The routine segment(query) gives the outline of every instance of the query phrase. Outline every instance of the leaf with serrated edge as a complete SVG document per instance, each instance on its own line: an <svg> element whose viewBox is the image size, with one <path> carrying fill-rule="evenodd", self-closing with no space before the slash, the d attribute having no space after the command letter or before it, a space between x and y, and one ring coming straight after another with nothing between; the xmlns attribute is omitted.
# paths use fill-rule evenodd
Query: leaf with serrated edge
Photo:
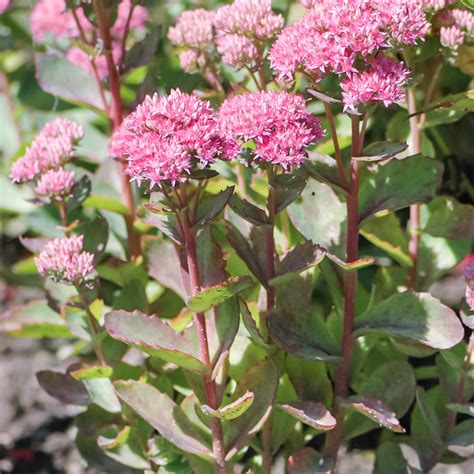
<svg viewBox="0 0 474 474"><path fill-rule="evenodd" d="M217 285L210 287L204 289L195 295L188 301L187 305L190 310L196 312L204 312L222 303L226 300L250 287L253 283L252 279L246 275L241 277L233 277Z"/></svg>
<svg viewBox="0 0 474 474"><path fill-rule="evenodd" d="M341 406L355 410L373 420L382 426L392 431L404 434L405 430L400 424L394 412L384 403L372 397L366 396L355 396L348 399L340 398L338 399Z"/></svg>
<svg viewBox="0 0 474 474"><path fill-rule="evenodd" d="M268 218L264 211L248 201L240 198L233 194L229 201L229 205L233 211L248 222L258 226L269 224Z"/></svg>
<svg viewBox="0 0 474 474"><path fill-rule="evenodd" d="M277 405L278 407L290 415L296 418L300 421L316 429L325 431L333 429L336 425L336 420L322 403L307 401L297 402Z"/></svg>
<svg viewBox="0 0 474 474"><path fill-rule="evenodd" d="M232 420L239 417L245 413L249 409L252 404L254 400L254 396L253 392L247 391L246 393L233 402L221 408L217 409L213 409L207 405L202 405L201 408L204 413L209 416L225 420Z"/></svg>
<svg viewBox="0 0 474 474"><path fill-rule="evenodd" d="M358 270L371 265L375 262L375 258L368 258L360 259L350 262L345 262L336 256L330 253L326 253L327 257L337 265L344 270L349 271Z"/></svg>
<svg viewBox="0 0 474 474"><path fill-rule="evenodd" d="M150 385L134 381L118 381L114 384L117 395L161 434L166 439L179 448L189 453L195 454L202 457L211 458L212 454L199 432L195 428L179 406L167 395Z"/></svg>
<svg viewBox="0 0 474 474"><path fill-rule="evenodd" d="M389 141L382 141L380 142L375 142L370 145L363 150L363 156L357 157L352 158L359 161L378 161L385 160L391 158L400 153L406 150L408 146L405 142Z"/></svg>
<svg viewBox="0 0 474 474"><path fill-rule="evenodd" d="M138 311L131 313L121 310L109 312L105 317L105 328L112 338L119 340L129 345L168 362L174 363L184 368L202 373L206 371L205 365L200 361L198 349L187 339L175 331L167 324L155 316L148 316Z"/></svg>

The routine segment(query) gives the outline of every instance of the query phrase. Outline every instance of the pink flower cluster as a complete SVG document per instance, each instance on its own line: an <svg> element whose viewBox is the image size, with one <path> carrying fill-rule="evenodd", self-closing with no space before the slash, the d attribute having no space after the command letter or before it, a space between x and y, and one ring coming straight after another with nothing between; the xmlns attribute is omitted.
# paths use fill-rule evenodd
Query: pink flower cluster
<svg viewBox="0 0 474 474"><path fill-rule="evenodd" d="M440 13L438 18L441 25L440 32L440 38L442 46L449 48L455 48L463 43L468 38L472 38L474 30L474 15L466 9L450 9Z"/></svg>
<svg viewBox="0 0 474 474"><path fill-rule="evenodd" d="M474 259L464 265L463 269L463 273L466 283L466 300L468 304L472 311L474 311Z"/></svg>
<svg viewBox="0 0 474 474"><path fill-rule="evenodd" d="M353 113L359 105L381 102L386 107L405 98L405 92L403 87L410 74L409 70L404 67L403 63L398 63L387 57L379 56L368 62L368 68L361 72L349 73L346 79L341 80L341 85L344 109Z"/></svg>
<svg viewBox="0 0 474 474"><path fill-rule="evenodd" d="M173 44L186 48L180 55L180 63L182 68L189 73L194 73L203 68L206 62L206 51L212 47L214 38L214 29L213 27L214 13L201 8L183 12L178 19L175 27L169 28L168 37Z"/></svg>
<svg viewBox="0 0 474 474"><path fill-rule="evenodd" d="M40 177L36 185L35 190L36 195L41 199L48 201L63 201L71 195L75 182L75 173L72 171L68 171L63 168L49 170Z"/></svg>
<svg viewBox="0 0 474 474"><path fill-rule="evenodd" d="M0 14L2 14L6 12L10 5L10 1L12 0L0 0Z"/></svg>
<svg viewBox="0 0 474 474"><path fill-rule="evenodd" d="M282 29L284 21L282 16L274 13L271 8L271 0L236 0L232 3L221 7L215 12L206 11L202 8L183 12L178 19L175 27L170 28L168 36L172 43L187 48L180 55L181 66L188 72L195 72L203 68L206 62L206 55L212 53L212 49L215 45L224 63L238 68L252 64L259 60L259 51L263 49L266 43Z"/></svg>
<svg viewBox="0 0 474 474"><path fill-rule="evenodd" d="M254 157L257 162L270 163L280 165L287 169L291 167L300 165L306 158L305 147L309 146L322 138L323 134L319 120L307 111L304 99L301 96L284 92L259 92L236 95L227 99L222 105L218 113L219 126L226 143L226 154L228 158L234 158L240 153L245 142L252 140L255 145Z"/></svg>
<svg viewBox="0 0 474 474"><path fill-rule="evenodd" d="M53 280L67 285L81 285L86 284L91 280L91 275L95 272L94 263L94 255L83 250L83 235L54 239L48 242L35 260L36 265L40 274Z"/></svg>
<svg viewBox="0 0 474 474"><path fill-rule="evenodd" d="M422 0L422 3L425 9L429 11L434 12L441 10L445 8L451 4L455 3L458 0Z"/></svg>
<svg viewBox="0 0 474 474"><path fill-rule="evenodd" d="M80 30L84 33L90 43L95 44L100 37L98 29L91 23L87 19L82 8L76 8L76 14L80 29L72 12L67 9L65 0L39 0L33 9L30 21L33 38L38 42L42 42L50 35L59 39L61 38L76 39L80 38ZM112 45L112 53L115 61L120 60L123 37L126 31L128 19L131 9L133 9L129 24L130 30L143 28L149 16L147 10L139 5L133 5L132 0L123 0L118 4L117 18L111 29ZM66 55L69 61L87 70L92 70L90 57L86 52L77 46L73 46L68 51ZM99 75L102 79L108 74L105 55L98 55L95 59L95 64Z"/></svg>
<svg viewBox="0 0 474 474"><path fill-rule="evenodd" d="M37 179L39 175L51 169L59 168L73 157L74 146L76 142L82 138L84 132L82 127L74 122L67 119L59 118L47 123L26 151L24 156L18 159L12 166L10 176L13 182L25 182Z"/></svg>
<svg viewBox="0 0 474 474"><path fill-rule="evenodd" d="M322 0L317 2L305 2L311 9L303 19L283 31L278 37L269 54L272 68L278 73L280 80L293 79L295 72L303 70L317 77L321 77L330 71L340 75L355 72L356 61L361 58L366 59L380 50L389 46L390 42L412 44L419 40L423 39L429 27L425 14L418 0L400 0L396 2L385 0Z"/></svg>
<svg viewBox="0 0 474 474"><path fill-rule="evenodd" d="M233 67L239 68L259 61L259 51L265 43L279 33L283 27L284 21L283 16L275 14L271 7L271 0L236 0L231 4L222 6L216 12L214 22L217 34L216 41L217 50L222 57L223 62Z"/></svg>
<svg viewBox="0 0 474 474"><path fill-rule="evenodd" d="M119 158L124 156L127 160L127 173L139 183L144 180L149 182L150 186L159 185L164 181L169 181L173 185L177 182L184 181L195 166L204 167L215 160L222 147L215 118L209 102L174 89L169 95L160 97L156 93L153 97L147 96L141 105L125 119L120 129L114 134L109 152L112 156Z"/></svg>

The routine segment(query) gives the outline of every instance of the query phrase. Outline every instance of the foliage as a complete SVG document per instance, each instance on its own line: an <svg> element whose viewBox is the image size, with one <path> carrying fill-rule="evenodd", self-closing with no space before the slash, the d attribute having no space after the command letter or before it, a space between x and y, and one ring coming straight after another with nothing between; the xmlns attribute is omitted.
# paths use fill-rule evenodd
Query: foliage
<svg viewBox="0 0 474 474"><path fill-rule="evenodd" d="M280 0L272 2L239 0L216 13L179 14L195 6L190 0L60 2L60 30L40 36L33 22L30 2L14 0L0 17L0 136L3 236L11 252L5 252L1 277L9 287L42 289L45 297L8 309L0 317L0 331L13 337L59 338L73 356L65 373L44 369L37 374L38 384L59 402L83 407L76 420L78 449L88 463L105 472L268 472L283 458L288 473L332 472L343 444L373 451L374 472L418 472L404 457L403 445L416 449L422 471L429 472L438 462L463 462L455 447L473 446L474 338L472 334L474 275L468 256L464 280L459 270L472 248L474 218L472 173L472 67L468 67L469 31L463 31L465 44L448 44L443 22L452 13L426 8L428 27L395 33L402 23L371 25L373 35L384 34L384 43L358 49L348 70L339 70L334 56L324 68L314 66L333 43L314 45L315 37L305 34L306 9L319 2ZM337 15L352 15L351 1L324 0L334 5L328 29L334 37L345 24ZM72 170L74 183L57 182L56 170ZM61 117L61 131L48 135L46 123ZM355 22L347 27L355 42L364 42ZM208 0L198 4L211 12L226 3ZM446 294L452 279L466 296ZM291 71L292 48L304 58ZM447 8L472 8L472 1L465 0ZM141 354L141 362L129 363L132 348ZM360 15L371 15L379 2L375 0ZM51 171L40 194L37 181ZM77 136L70 138L71 123L79 124ZM328 12L313 13L322 24ZM66 149L52 149L54 140Z"/></svg>

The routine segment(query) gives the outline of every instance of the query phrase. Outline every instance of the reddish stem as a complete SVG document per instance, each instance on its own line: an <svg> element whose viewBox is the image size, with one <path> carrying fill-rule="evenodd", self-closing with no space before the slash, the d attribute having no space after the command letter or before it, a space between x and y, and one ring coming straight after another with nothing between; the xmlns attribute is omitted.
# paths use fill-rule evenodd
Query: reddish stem
<svg viewBox="0 0 474 474"><path fill-rule="evenodd" d="M269 169L268 174L269 192L267 206L268 212L269 228L266 235L267 261L267 278L270 279L275 276L275 255L276 253L274 235L275 222L277 202L277 194L276 189L272 186L273 170ZM262 435L263 461L262 469L264 474L271 474L272 466L272 423L271 412L263 427ZM267 321L270 311L274 308L275 302L275 289L267 283L266 292L266 315Z"/></svg>
<svg viewBox="0 0 474 474"><path fill-rule="evenodd" d="M338 402L337 397L346 396L348 391L352 355L354 346L354 339L353 335L355 315L356 295L358 280L357 271L353 270L346 273L344 277L344 309L343 332L341 346L342 361L336 370L335 391L334 412L337 422L336 427L328 433L324 450L325 457L336 459L342 436L344 413ZM358 205L359 181L358 160L351 159L351 177L346 204L347 208L347 227L346 262L350 263L358 259L359 224ZM363 136L359 131L359 117L355 115L352 119L352 157L360 156L363 148Z"/></svg>
<svg viewBox="0 0 474 474"><path fill-rule="evenodd" d="M93 6L97 19L102 40L104 44L104 49L107 65L109 85L112 98L112 104L110 112L110 120L114 131L120 127L122 120L122 103L120 93L120 82L116 65L115 65L112 53L112 40L110 30L109 11L104 8L100 0L93 0ZM129 180L125 172L125 163L119 163L119 173L121 181L122 194L124 202L127 208L127 213L125 216L128 238L128 248L130 257L141 255L141 244L139 235L136 232L133 225L136 217L136 211L134 198L132 188Z"/></svg>
<svg viewBox="0 0 474 474"><path fill-rule="evenodd" d="M207 369L206 373L202 376L205 390L206 402L212 409L217 409L219 404L218 402L217 389L215 382L212 378L212 364L210 356L206 322L204 313L195 313L195 322L198 332L201 359ZM201 284L197 258L195 237L191 228L191 224L188 211L186 215L180 220L185 244L188 272L193 295L201 290ZM213 451L216 463L216 473L222 474L226 474L225 459L225 446L221 422L218 418L210 417L210 425L212 436Z"/></svg>
<svg viewBox="0 0 474 474"><path fill-rule="evenodd" d="M418 253L419 255L419 234L418 232L420 224L420 204L412 204L410 207L410 214L408 226L410 235L409 246L409 254L412 261L412 265L408 271L408 280L407 285L409 289L415 290L417 283ZM413 154L417 154L421 153L421 133L416 112L417 110L415 92L414 88L410 88L407 93L408 99L408 111L410 116L409 121L412 139L412 150Z"/></svg>

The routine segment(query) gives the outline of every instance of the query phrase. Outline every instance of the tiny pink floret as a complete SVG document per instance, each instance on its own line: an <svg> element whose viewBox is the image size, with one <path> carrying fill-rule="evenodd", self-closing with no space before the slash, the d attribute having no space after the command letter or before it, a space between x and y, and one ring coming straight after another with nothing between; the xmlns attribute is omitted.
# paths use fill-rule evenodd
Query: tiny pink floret
<svg viewBox="0 0 474 474"><path fill-rule="evenodd" d="M63 168L60 168L56 170L49 170L41 176L35 188L35 192L38 197L42 199L46 199L52 201L63 201L71 195L75 182L74 178L76 174L72 171L68 171Z"/></svg>

